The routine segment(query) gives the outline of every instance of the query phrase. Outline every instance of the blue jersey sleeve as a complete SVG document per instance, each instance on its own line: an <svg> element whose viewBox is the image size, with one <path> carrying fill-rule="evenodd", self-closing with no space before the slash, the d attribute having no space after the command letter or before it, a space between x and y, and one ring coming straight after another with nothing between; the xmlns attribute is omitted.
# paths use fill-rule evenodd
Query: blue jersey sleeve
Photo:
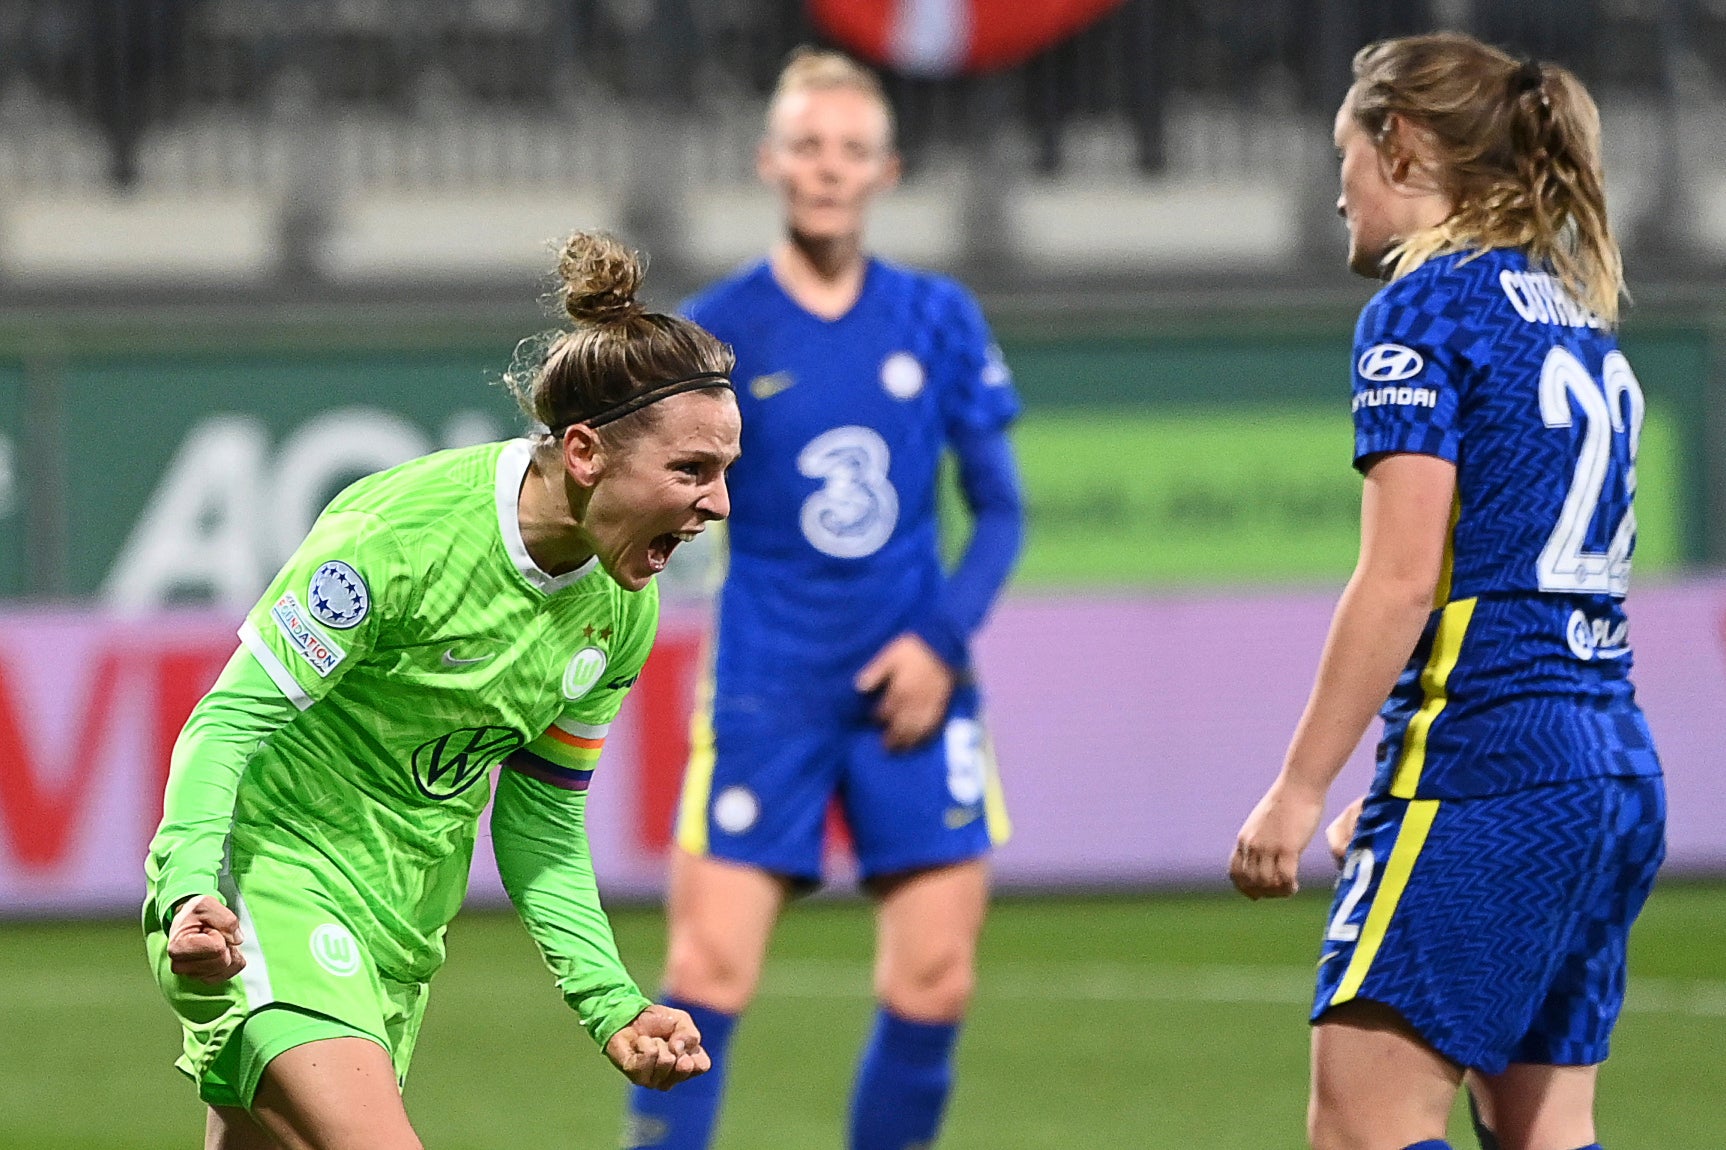
<svg viewBox="0 0 1726 1150"><path fill-rule="evenodd" d="M1411 283L1418 273L1381 291L1364 310L1357 327L1354 349L1352 410L1355 430L1354 464L1359 467L1370 457L1385 453L1427 454L1456 463L1460 448L1460 408L1469 368L1463 348L1465 335L1451 306L1453 294L1442 280Z"/></svg>
<svg viewBox="0 0 1726 1150"><path fill-rule="evenodd" d="M1011 373L976 301L962 288L953 283L942 325L946 379L941 395L943 421L950 441L959 441L973 434L997 431L1012 423L1020 412L1020 402L1014 388Z"/></svg>
<svg viewBox="0 0 1726 1150"><path fill-rule="evenodd" d="M1023 537L1023 502L1014 453L1005 430L969 433L955 440L953 445L961 490L972 516L972 533L961 559L934 603L928 604L912 628L950 666L961 671L969 668L969 643L1007 581L1021 549Z"/></svg>

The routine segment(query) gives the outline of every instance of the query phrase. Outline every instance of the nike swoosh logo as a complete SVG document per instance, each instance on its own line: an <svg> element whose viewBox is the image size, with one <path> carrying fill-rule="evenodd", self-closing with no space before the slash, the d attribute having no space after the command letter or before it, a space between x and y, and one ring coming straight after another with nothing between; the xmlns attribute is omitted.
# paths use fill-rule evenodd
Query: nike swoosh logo
<svg viewBox="0 0 1726 1150"><path fill-rule="evenodd" d="M457 658L454 653L454 648L444 650L441 660L444 667L455 668L476 664L491 659L491 655L484 655L474 658Z"/></svg>
<svg viewBox="0 0 1726 1150"><path fill-rule="evenodd" d="M960 829L974 821L983 814L980 809L975 807L961 808L955 808L947 809L944 818L945 825L950 829Z"/></svg>
<svg viewBox="0 0 1726 1150"><path fill-rule="evenodd" d="M777 372L754 378L749 385L750 394L759 400L766 400L790 388L796 382L788 372Z"/></svg>
<svg viewBox="0 0 1726 1150"><path fill-rule="evenodd" d="M1338 955L1341 951L1331 951L1323 954L1316 965L1317 967L1321 967L1327 962Z"/></svg>

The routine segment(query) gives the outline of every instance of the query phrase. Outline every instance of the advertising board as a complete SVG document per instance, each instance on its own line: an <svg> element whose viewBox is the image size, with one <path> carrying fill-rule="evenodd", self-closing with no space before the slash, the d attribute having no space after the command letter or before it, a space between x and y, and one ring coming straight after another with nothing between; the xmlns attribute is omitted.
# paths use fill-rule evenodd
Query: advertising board
<svg viewBox="0 0 1726 1150"><path fill-rule="evenodd" d="M470 334L408 346L386 332L371 344L273 347L255 333L227 345L116 350L63 341L57 356L0 356L0 596L95 597L107 607L140 613L176 603L244 610L335 491L361 475L436 449L508 436L524 425L499 383L513 341ZM1026 412L1016 432L1030 525L1016 585L1042 589L1273 585L1342 579L1354 560L1360 486L1350 464L1345 331L1150 338L1072 337L1007 341ZM1708 459L1694 398L1707 371L1694 339L1643 339L1632 352L1650 401L1639 463L1639 573L1654 574L1703 557Z"/></svg>
<svg viewBox="0 0 1726 1150"><path fill-rule="evenodd" d="M1276 771L1307 694L1334 600L1331 592L1151 597L1019 596L1005 603L981 639L977 654L1016 833L995 868L1001 883L1025 888L1104 884L1218 884L1238 825ZM130 912L142 896L141 860L156 820L173 740L189 711L234 649L233 616L207 612L164 612L140 621L96 613L0 613L0 912L55 915ZM1676 869L1726 869L1726 608L1726 578L1639 589L1632 600L1638 685L1665 762L1670 793L1669 866ZM653 656L611 736L591 793L589 826L598 874L611 895L645 897L659 893L706 626L700 613L671 612ZM483 903L500 898L483 824L471 895ZM1369 779L1368 748L1361 749L1333 792L1333 807L1347 801ZM1308 856L1315 880L1329 873L1321 849Z"/></svg>

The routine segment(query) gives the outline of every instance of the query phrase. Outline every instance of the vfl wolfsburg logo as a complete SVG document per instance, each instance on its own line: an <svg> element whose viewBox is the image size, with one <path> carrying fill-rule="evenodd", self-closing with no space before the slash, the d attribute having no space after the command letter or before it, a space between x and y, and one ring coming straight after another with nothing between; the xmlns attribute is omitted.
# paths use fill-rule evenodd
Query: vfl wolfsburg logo
<svg viewBox="0 0 1726 1150"><path fill-rule="evenodd" d="M561 686L562 693L566 700L575 701L585 696L598 684L608 665L608 657L605 651L597 647L588 646L581 649L573 656L564 673Z"/></svg>
<svg viewBox="0 0 1726 1150"><path fill-rule="evenodd" d="M415 781L424 795L440 801L453 798L465 791L511 753L523 745L524 738L513 729L497 726L457 729L423 744L413 752L412 763Z"/></svg>
<svg viewBox="0 0 1726 1150"><path fill-rule="evenodd" d="M335 923L326 923L315 928L310 937L309 944L311 953L315 961L328 972L339 977L352 976L360 970L362 963L362 952L356 939L345 926Z"/></svg>

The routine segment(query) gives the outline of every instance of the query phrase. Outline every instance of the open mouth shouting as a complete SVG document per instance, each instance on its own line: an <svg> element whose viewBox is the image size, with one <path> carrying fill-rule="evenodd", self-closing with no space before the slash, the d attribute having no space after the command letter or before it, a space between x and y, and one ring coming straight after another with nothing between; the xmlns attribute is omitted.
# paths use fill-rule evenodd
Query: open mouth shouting
<svg viewBox="0 0 1726 1150"><path fill-rule="evenodd" d="M693 540L700 533L700 529L661 533L649 541L646 551L647 567L654 575L664 571L674 551L679 544Z"/></svg>

